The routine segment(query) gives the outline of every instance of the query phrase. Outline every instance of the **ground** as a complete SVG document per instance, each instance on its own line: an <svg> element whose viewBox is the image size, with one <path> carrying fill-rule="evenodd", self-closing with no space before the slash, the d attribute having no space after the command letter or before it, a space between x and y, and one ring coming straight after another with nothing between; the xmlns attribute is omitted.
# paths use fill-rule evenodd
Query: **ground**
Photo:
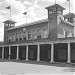
<svg viewBox="0 0 75 75"><path fill-rule="evenodd" d="M50 75L51 74L52 75L52 74L57 74L58 75L59 74L60 75L60 74L64 74L65 75L68 74L68 75L74 75L75 68L73 66L58 66L59 64L57 64L57 66L54 65L44 65L44 64L42 65L41 64L34 64L33 62L32 63L27 63L27 62L25 63L25 62L8 62L6 61L6 62L0 62L0 74L3 75L5 74L6 75L14 74L14 75L25 75L25 74L49 74ZM33 64L32 64L33 63Z"/></svg>

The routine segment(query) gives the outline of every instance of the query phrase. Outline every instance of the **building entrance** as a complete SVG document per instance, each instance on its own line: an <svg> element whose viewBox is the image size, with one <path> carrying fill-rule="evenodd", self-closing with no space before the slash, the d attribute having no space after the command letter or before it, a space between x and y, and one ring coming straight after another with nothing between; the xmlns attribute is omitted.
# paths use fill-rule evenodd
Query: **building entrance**
<svg viewBox="0 0 75 75"><path fill-rule="evenodd" d="M44 45L40 45L40 60L43 61L50 61L51 59L51 45L49 44L42 44Z"/></svg>
<svg viewBox="0 0 75 75"><path fill-rule="evenodd" d="M4 58L9 58L9 47L4 47Z"/></svg>
<svg viewBox="0 0 75 75"><path fill-rule="evenodd" d="M57 62L67 62L67 55L68 49L68 45L64 43L60 43L58 44L54 44L54 61Z"/></svg>
<svg viewBox="0 0 75 75"><path fill-rule="evenodd" d="M11 46L11 52L10 59L16 59L17 55L17 46Z"/></svg>
<svg viewBox="0 0 75 75"><path fill-rule="evenodd" d="M21 60L25 60L26 58L26 46L19 46L19 59Z"/></svg>
<svg viewBox="0 0 75 75"><path fill-rule="evenodd" d="M37 59L37 52L38 46L36 45L30 45L28 46L29 56L28 54L29 60L31 60L36 61Z"/></svg>

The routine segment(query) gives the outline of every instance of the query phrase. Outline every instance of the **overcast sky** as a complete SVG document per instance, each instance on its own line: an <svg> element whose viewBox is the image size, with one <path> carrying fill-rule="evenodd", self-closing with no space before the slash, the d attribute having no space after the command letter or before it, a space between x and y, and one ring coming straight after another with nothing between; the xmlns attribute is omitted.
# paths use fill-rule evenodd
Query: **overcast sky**
<svg viewBox="0 0 75 75"><path fill-rule="evenodd" d="M3 23L2 22L8 19L9 19L9 10L5 8L10 5L11 5L11 14L12 14L11 18L15 21L17 22L16 25L17 26L21 25L22 24L26 23L26 16L23 14L26 10L28 13L28 17L27 21L30 22L37 20L39 20L47 18L47 10L44 8L51 5L55 3L55 0L0 0L0 41L3 40L3 33L4 31L3 30L4 26L3 28ZM65 8L67 9L65 11L64 9L64 14L68 13L69 11L69 2L66 0L56 0L58 4L59 4ZM75 1L74 3L75 0L71 0L71 10L70 11L74 13L75 13ZM28 6L28 11L27 9Z"/></svg>

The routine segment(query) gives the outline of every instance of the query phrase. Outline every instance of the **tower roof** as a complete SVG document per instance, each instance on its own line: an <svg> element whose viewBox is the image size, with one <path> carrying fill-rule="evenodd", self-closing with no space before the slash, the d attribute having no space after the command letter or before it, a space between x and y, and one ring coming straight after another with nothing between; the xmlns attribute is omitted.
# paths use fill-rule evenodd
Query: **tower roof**
<svg viewBox="0 0 75 75"><path fill-rule="evenodd" d="M3 22L4 23L17 23L17 22L10 19Z"/></svg>
<svg viewBox="0 0 75 75"><path fill-rule="evenodd" d="M54 5L46 7L46 9L50 10L53 9L57 8L57 10L64 10L66 9L61 6L57 4L54 4Z"/></svg>
<svg viewBox="0 0 75 75"><path fill-rule="evenodd" d="M75 18L75 14L70 12L64 15L65 19L66 18L70 17Z"/></svg>

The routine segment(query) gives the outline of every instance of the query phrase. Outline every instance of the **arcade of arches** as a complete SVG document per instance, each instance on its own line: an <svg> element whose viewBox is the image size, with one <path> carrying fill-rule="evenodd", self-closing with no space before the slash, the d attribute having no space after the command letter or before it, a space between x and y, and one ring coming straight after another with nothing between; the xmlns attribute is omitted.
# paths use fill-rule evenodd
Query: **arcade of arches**
<svg viewBox="0 0 75 75"><path fill-rule="evenodd" d="M4 46L0 47L0 58L11 59L24 60L39 61L44 61L51 62L49 61L58 62L65 62L70 63L70 62L74 63L75 61L75 43L57 43L55 44L44 44L30 45L24 45L18 46L20 45L14 46Z"/></svg>

